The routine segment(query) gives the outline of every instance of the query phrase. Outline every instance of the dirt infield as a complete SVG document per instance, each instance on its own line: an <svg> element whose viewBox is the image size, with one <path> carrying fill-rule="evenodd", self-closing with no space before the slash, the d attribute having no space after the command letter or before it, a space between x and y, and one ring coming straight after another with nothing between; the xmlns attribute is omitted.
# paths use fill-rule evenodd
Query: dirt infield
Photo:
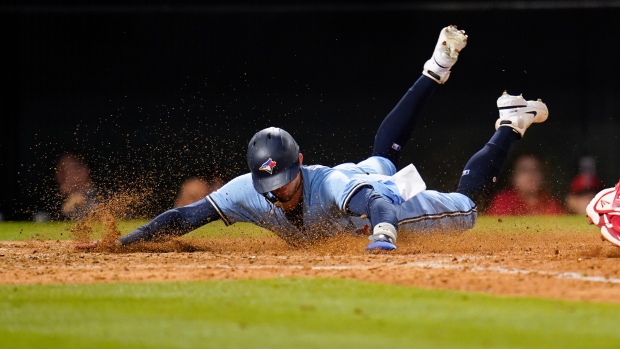
<svg viewBox="0 0 620 349"><path fill-rule="evenodd" d="M592 234L531 233L521 234L466 233L461 235L408 236L402 234L396 251L390 253L370 254L363 251L368 241L362 237L341 237L304 250L291 248L275 237L222 239L179 239L163 243L142 244L128 249L112 251L86 252L74 250L72 241L46 241L0 242L0 284L14 284L167 281L287 277L333 277L437 289L466 290L496 295L529 296L588 301L620 302L620 250L601 240L594 228Z"/></svg>

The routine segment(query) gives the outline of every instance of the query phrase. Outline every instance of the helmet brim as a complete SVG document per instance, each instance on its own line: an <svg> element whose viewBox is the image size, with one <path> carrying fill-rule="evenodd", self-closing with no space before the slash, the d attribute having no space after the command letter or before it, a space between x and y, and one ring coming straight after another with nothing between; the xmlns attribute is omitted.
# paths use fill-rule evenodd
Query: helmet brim
<svg viewBox="0 0 620 349"><path fill-rule="evenodd" d="M293 181L299 173L299 165L295 166L292 166L286 170L268 177L260 177L252 173L252 182L255 189L259 194L264 194L282 187Z"/></svg>

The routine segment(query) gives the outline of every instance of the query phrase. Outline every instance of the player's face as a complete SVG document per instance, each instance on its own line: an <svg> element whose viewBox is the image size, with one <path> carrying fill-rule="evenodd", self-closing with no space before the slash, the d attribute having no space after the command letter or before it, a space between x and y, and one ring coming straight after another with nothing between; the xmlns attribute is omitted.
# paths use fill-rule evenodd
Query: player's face
<svg viewBox="0 0 620 349"><path fill-rule="evenodd" d="M278 198L280 202L284 203L290 201L301 188L301 174L299 173L294 180L282 187L272 191L272 194Z"/></svg>
<svg viewBox="0 0 620 349"><path fill-rule="evenodd" d="M273 196L270 198L266 196L267 200L268 200L285 211L290 211L295 209L301 201L303 197L303 178L300 170L295 178L287 184L270 192ZM303 157L301 153L299 155L299 165L301 166L303 162Z"/></svg>

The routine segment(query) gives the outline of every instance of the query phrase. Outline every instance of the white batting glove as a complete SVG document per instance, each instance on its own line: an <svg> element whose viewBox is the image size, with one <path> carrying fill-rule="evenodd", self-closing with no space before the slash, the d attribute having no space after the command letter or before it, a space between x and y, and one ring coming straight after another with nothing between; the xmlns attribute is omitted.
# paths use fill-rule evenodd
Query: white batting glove
<svg viewBox="0 0 620 349"><path fill-rule="evenodd" d="M373 229L373 235L370 235L368 239L372 241L366 248L368 251L379 250L392 250L396 249L395 243L397 235L397 230L392 224L388 223L378 223Z"/></svg>

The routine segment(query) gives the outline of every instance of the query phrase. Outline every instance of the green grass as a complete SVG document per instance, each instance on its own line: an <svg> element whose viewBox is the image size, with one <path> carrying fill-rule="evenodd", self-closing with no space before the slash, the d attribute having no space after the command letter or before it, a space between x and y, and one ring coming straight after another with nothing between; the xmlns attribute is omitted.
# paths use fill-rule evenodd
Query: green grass
<svg viewBox="0 0 620 349"><path fill-rule="evenodd" d="M577 348L620 347L620 333L615 329L620 320L620 305L525 298L500 297L463 292L423 290L407 287L337 279L283 279L173 283L120 283L81 285L0 285L0 348L348 348ZM562 217L503 217L500 222L495 217L481 217L471 234L492 232L532 234L554 231L589 234L593 231L582 216ZM0 222L0 240L51 239L67 239L71 223ZM248 224L225 227L217 221L190 234L194 237L249 236L269 234ZM145 221L118 222L119 229L126 234Z"/></svg>
<svg viewBox="0 0 620 349"><path fill-rule="evenodd" d="M128 283L81 285L54 285L0 286L0 348L317 348L588 348L620 346L620 333L616 329L620 316L620 306L533 299L513 299L449 291L431 291L348 280L326 279L273 279L176 283Z"/></svg>
<svg viewBox="0 0 620 349"><path fill-rule="evenodd" d="M69 238L69 228L75 223L65 222L47 222L43 223L33 222L0 222L0 240L5 240L9 241L33 239L44 239L48 240L67 239Z"/></svg>
<svg viewBox="0 0 620 349"><path fill-rule="evenodd" d="M590 233L597 230L595 226L589 225L586 217L579 215L566 215L564 216L507 216L501 217L479 216L475 227L467 233L472 233L492 231L498 233L511 232L526 233L549 232L580 233Z"/></svg>
<svg viewBox="0 0 620 349"><path fill-rule="evenodd" d="M70 229L76 223L72 222L0 222L0 241L34 240L64 240L71 239ZM221 221L217 221L200 228L185 236L190 238L201 237L252 237L269 235L273 233L250 224L242 223L227 227ZM117 228L121 231L122 235L126 235L148 221L142 220L132 220L128 221L117 221ZM101 224L96 224L92 226L93 228L93 238L97 238L101 236L103 229Z"/></svg>
<svg viewBox="0 0 620 349"><path fill-rule="evenodd" d="M592 233L593 226L587 224L587 219L580 215L550 217L546 216L514 217L501 217L501 223L498 217L489 217L483 216L479 217L475 228L467 233L472 234L491 231L499 233L517 232L522 233L531 233L557 231L569 233ZM47 222L43 223L31 222L0 222L0 240L27 240L31 239L46 240L64 240L72 238L69 231L74 222ZM270 235L268 231L250 224L240 223L227 227L220 221L216 221L200 228L185 236L192 238L197 237L252 237ZM143 220L117 221L117 226L124 236L147 221ZM98 238L102 231L101 224L94 227L94 238Z"/></svg>

